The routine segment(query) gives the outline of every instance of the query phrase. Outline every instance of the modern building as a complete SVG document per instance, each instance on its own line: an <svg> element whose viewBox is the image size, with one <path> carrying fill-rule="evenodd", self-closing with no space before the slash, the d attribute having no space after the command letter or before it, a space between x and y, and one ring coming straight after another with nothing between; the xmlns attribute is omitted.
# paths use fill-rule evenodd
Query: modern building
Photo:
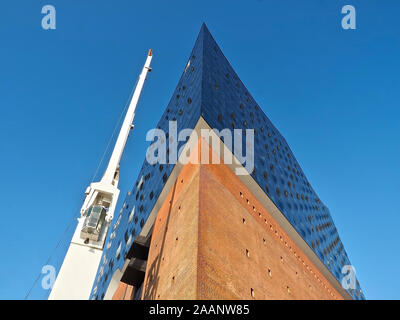
<svg viewBox="0 0 400 320"><path fill-rule="evenodd" d="M189 157L192 161L188 163L150 163L145 160L135 184L124 200L120 213L108 237L91 295L93 299L364 299L359 283L352 289L342 288L343 266L351 265L328 209L315 193L285 139L267 117L241 81L216 43L206 26L203 24L180 80L157 127L166 133L167 156L171 155L175 143L170 135L171 121L176 121L178 133L187 128L194 130L186 140L177 142L178 151L185 147L178 157ZM234 156L241 162L239 148L254 158L254 169L244 164L225 161L222 151ZM225 129L243 129L243 140L229 144L225 135L220 140L217 133ZM202 149L211 151L208 159L212 161L212 155L221 160L220 164L202 161ZM218 129L210 140L201 138L202 129ZM244 129L254 129L254 143L246 141L250 134ZM223 143L216 148L212 142L215 137ZM238 174L237 169L246 170L247 174Z"/></svg>

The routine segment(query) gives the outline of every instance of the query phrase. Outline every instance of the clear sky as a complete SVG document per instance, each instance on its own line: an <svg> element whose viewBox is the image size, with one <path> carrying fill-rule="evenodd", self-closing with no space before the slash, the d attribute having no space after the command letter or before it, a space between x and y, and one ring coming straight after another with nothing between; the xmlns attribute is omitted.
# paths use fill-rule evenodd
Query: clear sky
<svg viewBox="0 0 400 320"><path fill-rule="evenodd" d="M146 131L155 127L165 108L179 79L201 26L204 21L243 82L264 111L285 137L313 187L330 210L367 299L397 299L400 285L399 227L400 159L400 2L396 0L303 0L198 0L108 1L68 0L9 0L0 2L0 168L2 204L0 230L0 299L23 299L61 238L60 244L49 262L58 268L75 225L64 233L81 206L85 189L90 182L144 62L148 48L154 49L153 71L148 77L138 108L134 128L121 163L120 198L117 210L136 179L148 145L145 139ZM357 30L341 29L341 7L351 3L357 10ZM41 9L46 3L56 7L56 30L43 30ZM30 297L37 299L47 297L38 280Z"/></svg>

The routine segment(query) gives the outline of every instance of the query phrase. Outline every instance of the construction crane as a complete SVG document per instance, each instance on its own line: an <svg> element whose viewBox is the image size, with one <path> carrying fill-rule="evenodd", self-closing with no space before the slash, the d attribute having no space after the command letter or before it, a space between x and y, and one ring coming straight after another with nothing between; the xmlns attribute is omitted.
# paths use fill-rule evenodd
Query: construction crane
<svg viewBox="0 0 400 320"><path fill-rule="evenodd" d="M133 122L138 101L148 72L151 71L150 65L152 58L152 50L149 51L145 64L140 75L133 95L128 108L117 139L107 167L101 180L90 184L85 193L85 199L80 212L81 216L78 219L78 223L62 265L56 279L49 297L50 300L88 300L90 296L91 291L102 255L107 233L113 219L115 209L118 199L120 191L118 188L119 176L119 164L130 132L133 127Z"/></svg>

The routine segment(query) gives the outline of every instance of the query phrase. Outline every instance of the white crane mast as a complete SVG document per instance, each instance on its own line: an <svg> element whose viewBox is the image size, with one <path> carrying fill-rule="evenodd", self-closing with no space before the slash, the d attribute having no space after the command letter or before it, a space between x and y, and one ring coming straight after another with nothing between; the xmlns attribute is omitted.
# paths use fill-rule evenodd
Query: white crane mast
<svg viewBox="0 0 400 320"><path fill-rule="evenodd" d="M118 188L119 176L119 165L130 131L133 127L132 123L134 118L137 105L147 74L151 70L150 65L152 58L152 50L149 51L145 64L140 75L128 109L123 122L106 170L100 182L91 183L85 192L86 196L80 212L81 216L78 220L78 224L63 262L49 297L49 299L54 300L66 299L67 300L85 300L89 299L91 291L100 262L108 229L111 223L120 192Z"/></svg>

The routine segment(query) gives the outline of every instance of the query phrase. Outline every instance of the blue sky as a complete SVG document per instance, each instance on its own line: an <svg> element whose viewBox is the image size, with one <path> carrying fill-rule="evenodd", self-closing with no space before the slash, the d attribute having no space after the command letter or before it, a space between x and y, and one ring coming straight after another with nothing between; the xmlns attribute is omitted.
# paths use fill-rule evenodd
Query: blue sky
<svg viewBox="0 0 400 320"><path fill-rule="evenodd" d="M0 230L0 299L23 299L60 239L60 243L49 262L59 268L74 226L65 232L82 204L84 190L90 182L143 64L149 47L154 50L153 71L148 78L139 104L133 133L129 140L121 163L120 198L117 210L136 179L148 144L145 140L146 131L155 127L174 90L201 26L204 21L237 73L264 111L285 137L313 187L330 210L367 299L398 299L400 259L398 233L400 210L396 203L400 189L400 81L400 38L400 1L321 0L171 1L113 1L9 0L0 2L0 167L2 203ZM357 30L341 29L341 8L346 4L353 4L357 11ZM41 7L50 3L56 7L56 30L41 29ZM32 291L30 298L41 299L49 293L40 288L40 279Z"/></svg>

